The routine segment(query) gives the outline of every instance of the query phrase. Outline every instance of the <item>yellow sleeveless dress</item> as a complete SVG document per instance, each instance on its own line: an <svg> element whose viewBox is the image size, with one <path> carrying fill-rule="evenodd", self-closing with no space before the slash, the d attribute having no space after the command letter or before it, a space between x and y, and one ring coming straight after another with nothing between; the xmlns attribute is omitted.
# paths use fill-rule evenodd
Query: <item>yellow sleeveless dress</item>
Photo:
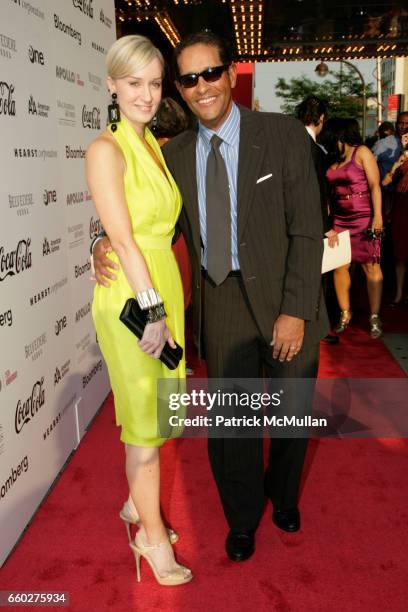
<svg viewBox="0 0 408 612"><path fill-rule="evenodd" d="M180 435L180 428L168 428L168 402L158 401L157 386L158 379L166 379L166 392L182 392L185 379L185 363L184 356L176 370L169 370L162 362L147 355L139 348L137 339L118 318L127 299L135 296L121 267L116 279L108 288L97 285L94 291L92 313L99 345L107 365L115 404L116 424L121 427L121 439L124 443L141 446L160 446L167 438ZM132 225L134 238L144 257L154 285L162 297L167 315L167 324L176 342L184 348L184 302L182 285L178 266L171 247L175 224L179 216L182 204L180 192L165 163L160 147L147 127L144 136L161 162L166 174L158 167L129 122L122 116L113 135L122 150L126 163L126 170L124 178L126 200ZM120 265L118 257L113 252L109 257Z"/></svg>

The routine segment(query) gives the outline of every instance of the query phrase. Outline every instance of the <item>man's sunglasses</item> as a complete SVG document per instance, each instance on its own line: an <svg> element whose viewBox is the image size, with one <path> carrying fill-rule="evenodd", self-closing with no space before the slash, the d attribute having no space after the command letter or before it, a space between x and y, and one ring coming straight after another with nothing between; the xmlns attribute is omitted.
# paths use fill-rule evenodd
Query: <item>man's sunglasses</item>
<svg viewBox="0 0 408 612"><path fill-rule="evenodd" d="M190 88L195 87L198 83L199 78L202 77L205 81L209 83L218 81L221 77L223 73L229 68L230 64L219 65L221 66L210 67L203 71L199 73L192 73L178 76L178 80L183 88Z"/></svg>

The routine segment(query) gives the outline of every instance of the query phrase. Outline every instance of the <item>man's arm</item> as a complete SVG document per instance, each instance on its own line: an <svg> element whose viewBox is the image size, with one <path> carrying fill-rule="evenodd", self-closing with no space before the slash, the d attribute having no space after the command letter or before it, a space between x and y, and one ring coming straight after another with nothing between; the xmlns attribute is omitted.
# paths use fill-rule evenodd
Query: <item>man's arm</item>
<svg viewBox="0 0 408 612"><path fill-rule="evenodd" d="M305 320L315 320L317 314L321 280L321 265L323 249L322 237L323 233L319 187L316 179L308 136L301 123L293 120L288 130L286 138L286 148L283 162L285 210L287 234L290 242L287 256L285 280L281 306L281 313Z"/></svg>

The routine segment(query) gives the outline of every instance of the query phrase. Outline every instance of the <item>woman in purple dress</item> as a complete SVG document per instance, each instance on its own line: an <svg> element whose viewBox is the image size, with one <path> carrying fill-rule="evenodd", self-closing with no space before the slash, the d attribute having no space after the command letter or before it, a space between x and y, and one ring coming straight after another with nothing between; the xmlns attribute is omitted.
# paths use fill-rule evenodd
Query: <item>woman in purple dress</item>
<svg viewBox="0 0 408 612"><path fill-rule="evenodd" d="M333 161L326 174L331 188L331 203L333 223L333 228L337 233L349 229L351 241L352 262L361 263L366 277L370 311L370 333L372 338L377 338L383 333L379 314L381 302L383 278L380 263L380 238L383 226L380 176L376 161L370 149L362 144L357 121L353 119L331 119L327 123L325 143ZM334 270L334 281L337 298L341 310L339 323L335 331L341 334L348 326L352 316L350 305L350 289L351 281L349 272L350 264Z"/></svg>

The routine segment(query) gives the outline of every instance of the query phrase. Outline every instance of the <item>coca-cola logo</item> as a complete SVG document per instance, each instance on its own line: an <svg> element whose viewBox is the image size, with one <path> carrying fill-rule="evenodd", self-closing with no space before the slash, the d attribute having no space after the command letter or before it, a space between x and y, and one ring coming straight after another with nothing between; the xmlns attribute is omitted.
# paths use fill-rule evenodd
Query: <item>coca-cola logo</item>
<svg viewBox="0 0 408 612"><path fill-rule="evenodd" d="M44 56L43 52L34 49L32 45L30 45L28 50L28 54L29 60L32 64L37 63L43 66L44 66L45 61L44 60Z"/></svg>
<svg viewBox="0 0 408 612"><path fill-rule="evenodd" d="M92 6L93 0L73 0L73 6L78 9L85 15L92 19L93 19L93 8Z"/></svg>
<svg viewBox="0 0 408 612"><path fill-rule="evenodd" d="M84 128L95 129L99 130L101 126L101 122L100 117L101 113L100 108L94 107L88 110L84 104L82 111L82 124Z"/></svg>
<svg viewBox="0 0 408 612"><path fill-rule="evenodd" d="M90 238L91 239L95 238L103 229L101 222L99 218L94 219L93 215L90 220L89 230L89 234Z"/></svg>
<svg viewBox="0 0 408 612"><path fill-rule="evenodd" d="M19 400L16 407L15 418L15 430L18 435L21 432L23 428L38 412L45 402L44 377L34 383L32 390L31 395L24 400Z"/></svg>
<svg viewBox="0 0 408 612"><path fill-rule="evenodd" d="M19 241L15 250L7 252L2 245L0 248L0 281L4 281L7 277L16 275L31 267L32 263L32 257L30 249L31 239L30 237L25 240L21 240Z"/></svg>
<svg viewBox="0 0 408 612"><path fill-rule="evenodd" d="M0 115L16 116L16 104L13 96L15 88L13 84L9 84L4 81L0 81Z"/></svg>

